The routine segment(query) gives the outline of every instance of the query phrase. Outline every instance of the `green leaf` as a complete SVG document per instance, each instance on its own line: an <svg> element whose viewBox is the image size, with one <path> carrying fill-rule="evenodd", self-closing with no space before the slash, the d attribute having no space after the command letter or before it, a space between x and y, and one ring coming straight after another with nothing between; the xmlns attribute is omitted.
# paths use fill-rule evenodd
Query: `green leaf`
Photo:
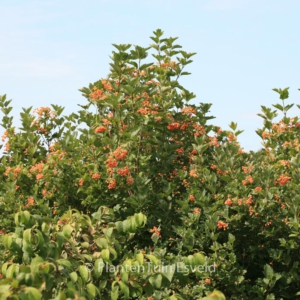
<svg viewBox="0 0 300 300"><path fill-rule="evenodd" d="M152 263L156 266L160 263L159 262L157 258L153 255L149 254L150 255L145 255L150 261Z"/></svg>
<svg viewBox="0 0 300 300"><path fill-rule="evenodd" d="M98 246L103 249L103 248L106 249L108 248L108 242L106 238L100 238L95 241Z"/></svg>
<svg viewBox="0 0 300 300"><path fill-rule="evenodd" d="M70 261L66 259L58 259L56 262L60 265L64 266L70 269L74 268L73 267Z"/></svg>
<svg viewBox="0 0 300 300"><path fill-rule="evenodd" d="M118 232L120 233L124 232L123 225L123 221L119 221L115 223L116 227Z"/></svg>
<svg viewBox="0 0 300 300"><path fill-rule="evenodd" d="M5 275L8 267L8 263L6 262L2 265L1 270L2 274Z"/></svg>
<svg viewBox="0 0 300 300"><path fill-rule="evenodd" d="M63 231L62 231L64 236L66 239L70 239L72 231L73 231L73 227L69 224L68 224L63 227Z"/></svg>
<svg viewBox="0 0 300 300"><path fill-rule="evenodd" d="M31 229L28 229L24 231L23 234L23 238L25 242L29 245L31 244Z"/></svg>
<svg viewBox="0 0 300 300"><path fill-rule="evenodd" d="M25 288L25 292L28 296L28 299L33 300L38 300L42 299L42 295L41 295L40 291L33 287L27 287Z"/></svg>
<svg viewBox="0 0 300 300"><path fill-rule="evenodd" d="M235 236L230 233L228 235L228 241L229 243L233 243L235 240Z"/></svg>
<svg viewBox="0 0 300 300"><path fill-rule="evenodd" d="M160 289L162 284L162 275L160 274L155 274L155 275L150 277L149 280L150 284L152 285L154 289Z"/></svg>
<svg viewBox="0 0 300 300"><path fill-rule="evenodd" d="M209 296L202 299L203 300L226 300L226 299L223 293L219 292L221 291L214 290Z"/></svg>
<svg viewBox="0 0 300 300"><path fill-rule="evenodd" d="M19 212L15 214L14 217L14 221L16 226L19 226L20 222L19 220L20 214L20 212Z"/></svg>
<svg viewBox="0 0 300 300"><path fill-rule="evenodd" d="M289 94L288 89L290 88L285 88L282 92L281 90L280 97L280 99L284 100L288 98L289 96Z"/></svg>
<svg viewBox="0 0 300 300"><path fill-rule="evenodd" d="M39 271L39 266L40 264L45 262L45 260L41 257L39 256L37 256L33 258L30 265L32 272L34 273Z"/></svg>
<svg viewBox="0 0 300 300"><path fill-rule="evenodd" d="M31 273L27 273L25 276L25 282L27 286L31 286L33 283L34 279L32 274Z"/></svg>
<svg viewBox="0 0 300 300"><path fill-rule="evenodd" d="M112 285L111 294L111 300L118 300L119 292L119 285L115 285L116 283L116 281L114 281Z"/></svg>
<svg viewBox="0 0 300 300"><path fill-rule="evenodd" d="M126 220L128 225L128 231L131 233L135 233L136 231L137 225L134 217L130 217L130 218Z"/></svg>
<svg viewBox="0 0 300 300"><path fill-rule="evenodd" d="M235 136L237 136L244 132L244 130L239 130L235 132Z"/></svg>
<svg viewBox="0 0 300 300"><path fill-rule="evenodd" d="M126 259L123 263L122 265L122 269L126 271L127 272L129 271L132 265L132 261L130 259Z"/></svg>
<svg viewBox="0 0 300 300"><path fill-rule="evenodd" d="M175 272L176 266L175 264L171 265L167 265L162 267L162 271L161 272L164 277L166 277L169 281L170 282L171 282Z"/></svg>
<svg viewBox="0 0 300 300"><path fill-rule="evenodd" d="M103 229L104 234L109 237L111 237L113 231L113 227L109 227L111 228L107 228Z"/></svg>
<svg viewBox="0 0 300 300"><path fill-rule="evenodd" d="M120 272L121 278L121 280L124 282L128 282L128 279L129 275L127 271L124 267L123 265Z"/></svg>
<svg viewBox="0 0 300 300"><path fill-rule="evenodd" d="M29 223L31 215L30 214L28 211L23 211L21 214L21 222L26 225Z"/></svg>
<svg viewBox="0 0 300 300"><path fill-rule="evenodd" d="M57 296L57 297L53 299L55 300L66 300L67 299L64 291L62 292L60 292Z"/></svg>
<svg viewBox="0 0 300 300"><path fill-rule="evenodd" d="M274 104L276 105L271 105L274 107L280 110L281 111L283 111L283 106L279 104Z"/></svg>
<svg viewBox="0 0 300 300"><path fill-rule="evenodd" d="M113 257L112 260L115 260L118 256L117 252L116 251L113 247L109 247L108 250L109 248L110 253Z"/></svg>
<svg viewBox="0 0 300 300"><path fill-rule="evenodd" d="M7 269L5 274L6 278L13 279L11 278L16 278L14 277L18 274L19 270L19 266L15 264L11 264L13 265L10 265Z"/></svg>
<svg viewBox="0 0 300 300"><path fill-rule="evenodd" d="M229 125L230 128L234 131L235 131L237 127L237 123L231 122Z"/></svg>
<svg viewBox="0 0 300 300"><path fill-rule="evenodd" d="M272 279L272 278L274 274L273 268L269 265L267 263L264 267L264 274L266 278L271 279Z"/></svg>
<svg viewBox="0 0 300 300"><path fill-rule="evenodd" d="M138 132L142 129L139 127L138 129L132 132L130 137L132 138L138 134Z"/></svg>
<svg viewBox="0 0 300 300"><path fill-rule="evenodd" d="M87 267L85 266L79 266L78 269L80 275L84 283L86 283L89 279L89 271Z"/></svg>
<svg viewBox="0 0 300 300"><path fill-rule="evenodd" d="M121 281L118 282L122 293L124 294L125 298L125 299L129 299L129 288L126 284Z"/></svg>
<svg viewBox="0 0 300 300"><path fill-rule="evenodd" d="M195 266L200 266L204 265L206 260L204 255L200 253L195 253L194 255L193 253L194 261Z"/></svg>
<svg viewBox="0 0 300 300"><path fill-rule="evenodd" d="M73 272L69 274L70 277L73 283L76 283L78 278L78 276L76 272Z"/></svg>
<svg viewBox="0 0 300 300"><path fill-rule="evenodd" d="M144 264L144 257L143 253L139 253L136 255L136 259L139 264L142 265Z"/></svg>
<svg viewBox="0 0 300 300"><path fill-rule="evenodd" d="M2 237L2 244L4 245L5 249L9 250L12 243L12 236L9 234L5 235Z"/></svg>
<svg viewBox="0 0 300 300"><path fill-rule="evenodd" d="M101 254L101 256L104 262L110 262L110 253L108 249L102 249Z"/></svg>
<svg viewBox="0 0 300 300"><path fill-rule="evenodd" d="M146 222L145 218L146 220L146 217L141 213L136 214L134 215L135 219L136 225L139 227L143 226Z"/></svg>
<svg viewBox="0 0 300 300"><path fill-rule="evenodd" d="M193 255L189 255L189 256L184 258L184 261L186 265L191 266L195 266L195 262L194 257Z"/></svg>
<svg viewBox="0 0 300 300"><path fill-rule="evenodd" d="M36 247L38 248L36 249L38 249L44 246L44 238L42 232L37 229L35 229L35 231L37 235L38 239L38 243Z"/></svg>
<svg viewBox="0 0 300 300"><path fill-rule="evenodd" d="M100 258L96 260L94 264L94 271L93 269L96 278L98 279L101 275L103 271L104 267L104 262L102 258Z"/></svg>
<svg viewBox="0 0 300 300"><path fill-rule="evenodd" d="M287 111L294 106L294 104L290 104L285 106L285 111Z"/></svg>
<svg viewBox="0 0 300 300"><path fill-rule="evenodd" d="M90 299L95 299L97 294L99 294L99 291L94 284L90 283L86 285L86 287L88 295L92 298Z"/></svg>

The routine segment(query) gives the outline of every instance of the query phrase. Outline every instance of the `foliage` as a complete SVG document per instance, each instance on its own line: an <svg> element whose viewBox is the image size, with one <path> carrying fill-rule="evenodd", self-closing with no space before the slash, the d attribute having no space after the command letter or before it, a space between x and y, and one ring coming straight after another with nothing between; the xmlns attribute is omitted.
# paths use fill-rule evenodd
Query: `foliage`
<svg viewBox="0 0 300 300"><path fill-rule="evenodd" d="M236 137L243 131L237 130L237 124L232 122L228 132L207 122L213 118L208 115L211 104L202 103L195 105L187 103L196 96L180 85L180 77L190 74L184 70L194 54L182 51L175 38L162 38L162 30L157 30L151 38L154 43L147 48L128 45L114 45L110 72L108 76L80 90L87 101L78 112L62 117L63 108L57 105L39 108L32 113L30 107L21 113L22 127L18 133L12 123L10 102L5 95L1 97L0 104L3 114L2 125L6 130L2 140L6 142L1 162L0 208L3 250L1 291L7 299L64 299L68 298L105 299L173 299L224 299L223 292L228 299L294 299L300 291L298 270L299 262L299 121L286 115L292 104L285 105L289 89L275 89L283 103L273 105L277 110L262 106L261 116L264 120L264 127L256 132L262 137L264 149L255 153L242 151ZM274 122L278 110L285 114L280 122ZM150 51L157 63L147 61Z"/></svg>

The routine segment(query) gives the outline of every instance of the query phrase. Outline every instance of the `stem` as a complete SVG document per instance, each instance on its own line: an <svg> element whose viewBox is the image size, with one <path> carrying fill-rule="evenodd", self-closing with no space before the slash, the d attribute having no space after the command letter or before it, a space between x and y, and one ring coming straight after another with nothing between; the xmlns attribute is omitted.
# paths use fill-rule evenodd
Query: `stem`
<svg viewBox="0 0 300 300"><path fill-rule="evenodd" d="M286 117L286 112L284 102L284 100L282 100L283 104L283 109L284 117Z"/></svg>
<svg viewBox="0 0 300 300"><path fill-rule="evenodd" d="M175 81L179 82L178 81L178 80L184 68L184 66L183 66L180 72L180 74L178 74Z"/></svg>

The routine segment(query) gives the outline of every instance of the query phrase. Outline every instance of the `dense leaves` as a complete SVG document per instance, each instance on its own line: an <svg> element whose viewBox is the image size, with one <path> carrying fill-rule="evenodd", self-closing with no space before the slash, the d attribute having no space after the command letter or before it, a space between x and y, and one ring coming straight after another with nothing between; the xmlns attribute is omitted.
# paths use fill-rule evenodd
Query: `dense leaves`
<svg viewBox="0 0 300 300"><path fill-rule="evenodd" d="M127 44L115 45L109 75L80 90L88 102L77 112L63 117L63 108L59 106L23 109L21 116L22 127L17 130L13 125L10 102L5 95L0 97L0 106L4 115L2 120L4 149L0 166L1 185L0 190L1 242L0 256L1 270L0 292L5 299L198 299L225 299L221 291L230 299L295 299L300 292L299 263L299 139L300 121L286 115L292 104L286 105L289 94L288 89L275 89L283 103L273 105L276 110L262 106L263 128L256 131L263 139L262 151L246 153L236 140L241 132L233 121L228 132L211 124L210 104L202 103L196 106L188 102L196 97L179 84L181 76L190 74L184 70L194 54L185 52L175 42L177 38L162 38L162 30L157 30L151 38L154 43L146 48ZM282 121L274 122L278 110L283 113ZM151 62L149 54L157 61Z"/></svg>

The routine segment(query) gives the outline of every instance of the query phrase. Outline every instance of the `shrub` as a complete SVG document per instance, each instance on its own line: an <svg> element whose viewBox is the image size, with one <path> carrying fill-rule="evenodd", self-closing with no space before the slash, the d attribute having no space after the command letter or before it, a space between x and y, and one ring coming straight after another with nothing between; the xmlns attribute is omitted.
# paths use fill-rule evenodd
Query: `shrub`
<svg viewBox="0 0 300 300"><path fill-rule="evenodd" d="M230 299L293 299L299 291L299 276L297 270L299 262L299 212L299 125L298 118L287 118L286 113L292 106L284 102L288 97L288 89L276 89L283 103L273 106L285 114L281 122L273 123L278 111L262 106L264 128L256 132L263 138L265 148L257 152L244 153L237 141L240 132L235 122L230 124L230 131L223 131L220 127L207 124L213 117L208 115L211 104L201 103L197 106L187 103L196 96L180 85L179 78L190 73L184 71L194 53L183 52L180 45L174 44L176 38L162 38L162 30L157 30L151 38L154 43L147 48L128 45L114 45L117 51L112 54L111 70L108 76L80 90L87 100L81 111L62 117L63 108L55 105L37 109L35 118L30 109L23 109L21 132L17 133L11 122L9 102L4 95L0 100L3 116L2 125L5 129L5 152L1 160L0 214L3 221L2 242L8 252L3 255L3 279L0 286L7 297L42 297L46 299L72 297L111 299L197 299L211 294L211 299L225 299L216 289L221 290ZM95 265L97 260L103 261L105 268L110 265L115 271L98 274L86 270L85 264ZM150 272L139 271L129 273L118 270L117 266L145 266L151 264ZM146 62L150 50L157 63ZM59 285L57 277L69 275ZM26 281L21 273L33 280Z"/></svg>

